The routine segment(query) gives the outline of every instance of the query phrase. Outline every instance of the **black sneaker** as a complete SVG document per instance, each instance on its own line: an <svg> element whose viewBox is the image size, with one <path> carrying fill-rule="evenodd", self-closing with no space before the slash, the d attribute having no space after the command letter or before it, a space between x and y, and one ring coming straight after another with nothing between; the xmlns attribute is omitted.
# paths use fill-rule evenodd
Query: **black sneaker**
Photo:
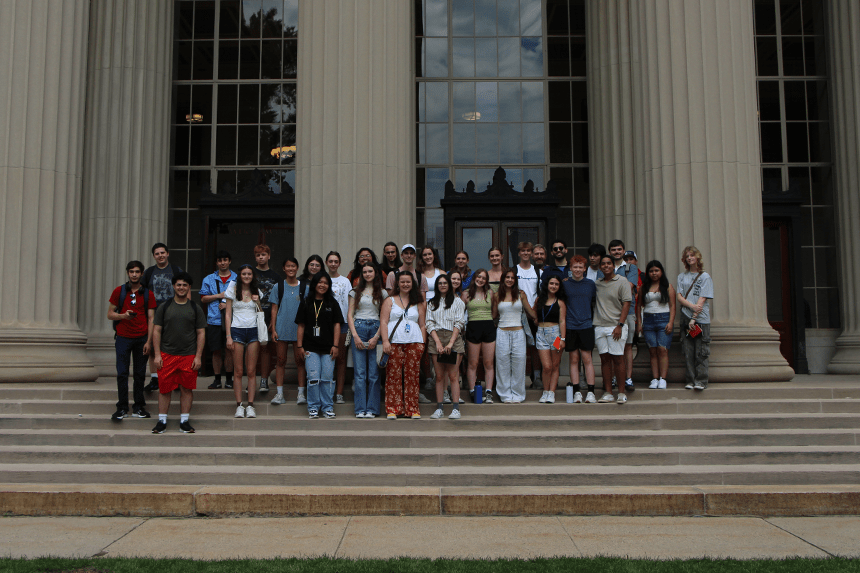
<svg viewBox="0 0 860 573"><path fill-rule="evenodd" d="M166 423L159 420L155 426L152 430L153 435L154 434L162 434L165 432L166 428Z"/></svg>
<svg viewBox="0 0 860 573"><path fill-rule="evenodd" d="M190 425L189 421L184 421L186 422L181 422L179 427L181 432L186 433L195 433L195 429Z"/></svg>
<svg viewBox="0 0 860 573"><path fill-rule="evenodd" d="M222 387L222 385L220 381L215 381L206 388L211 389L221 389Z"/></svg>
<svg viewBox="0 0 860 573"><path fill-rule="evenodd" d="M126 411L122 409L118 409L111 417L111 421L119 422L123 420L123 418L127 417L128 415L127 411Z"/></svg>
<svg viewBox="0 0 860 573"><path fill-rule="evenodd" d="M228 382L225 382L224 387L226 389L233 389L234 386L232 381Z"/></svg>
<svg viewBox="0 0 860 573"><path fill-rule="evenodd" d="M143 389L147 392L154 392L159 390L158 379L156 378L151 378L151 382Z"/></svg>
<svg viewBox="0 0 860 573"><path fill-rule="evenodd" d="M267 393L269 390L268 380L266 379L261 379L259 391L261 393Z"/></svg>
<svg viewBox="0 0 860 573"><path fill-rule="evenodd" d="M493 399L492 390L486 390L485 392L484 399L484 403L489 404L493 404Z"/></svg>
<svg viewBox="0 0 860 573"><path fill-rule="evenodd" d="M151 418L151 417L150 413L143 408L138 408L140 409L136 409L133 413L134 416L140 418Z"/></svg>

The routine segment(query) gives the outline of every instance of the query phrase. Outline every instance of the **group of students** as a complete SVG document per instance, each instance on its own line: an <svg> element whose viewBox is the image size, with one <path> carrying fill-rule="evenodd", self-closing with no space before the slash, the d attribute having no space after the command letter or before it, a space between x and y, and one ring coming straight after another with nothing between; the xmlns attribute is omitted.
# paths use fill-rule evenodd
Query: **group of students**
<svg viewBox="0 0 860 573"><path fill-rule="evenodd" d="M503 267L501 250L493 247L488 253L489 268L469 269L469 256L464 250L456 254L453 268L445 271L434 247L386 243L381 264L371 248L360 248L347 275L340 275L341 257L335 250L325 256L310 255L300 273L296 258L286 258L282 263L283 277L269 268L270 247L255 246L256 266L242 265L237 274L230 269L230 253L216 253L216 271L204 279L199 295L205 306L205 337L195 309L186 346L162 348L152 342L156 329L163 345L166 317L156 296L145 304L153 310L147 335L146 320L124 314L120 295L148 285L132 276L147 273L137 261L129 263L129 283L113 291L108 319L135 325L135 333L117 331L118 390L121 395L115 420L127 415L128 355L135 354L135 414L143 409L143 392L137 392L137 353L130 346L153 356L172 352L193 356L181 365L195 381L204 339L214 359L215 380L208 388L221 388L221 368L227 366L226 386L235 392L235 417L255 418L257 357L263 352L259 393L269 392L269 356L274 353L276 393L272 405L285 404L284 375L290 344L298 371L297 404L306 404L310 418L335 418L334 403L342 403L348 351L354 366L354 409L356 418L420 418L419 402L430 402L419 392L422 367L430 390L435 389L436 408L430 418L442 418L451 403L450 419L459 419L461 365L472 402L525 402L527 352L532 352L532 388L543 388L540 403L554 403L562 351L569 351L571 381L578 386L581 363L588 392L576 392L574 402L596 403L592 349L600 353L605 391L599 401L624 403L632 390L632 342L637 331L645 337L651 353L652 388L664 388L677 301L681 305L688 388L706 389L709 338L709 300L714 296L710 277L703 271L701 252L686 246L681 257L686 270L679 277L677 290L668 281L660 261L649 261L644 274L639 272L634 251L626 251L621 240L610 241L608 253L602 245L591 245L587 258L577 255L567 259L567 246L561 239L552 243L550 260L543 245L518 244L519 265ZM153 382L169 405L169 391L194 387L180 376L175 383L159 384L165 373L159 363L153 368ZM190 288L190 276L156 257L155 273L165 274L168 265ZM265 330L272 343L260 346L257 312L265 313ZM184 399L181 423L188 425Z"/></svg>

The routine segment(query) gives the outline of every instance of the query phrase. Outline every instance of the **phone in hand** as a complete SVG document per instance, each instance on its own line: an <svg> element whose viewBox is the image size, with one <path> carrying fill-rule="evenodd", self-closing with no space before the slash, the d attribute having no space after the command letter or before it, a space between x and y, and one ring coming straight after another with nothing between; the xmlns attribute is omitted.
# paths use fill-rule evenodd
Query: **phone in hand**
<svg viewBox="0 0 860 573"><path fill-rule="evenodd" d="M135 311L131 310L129 310L128 313L131 317L134 317L138 314Z"/></svg>

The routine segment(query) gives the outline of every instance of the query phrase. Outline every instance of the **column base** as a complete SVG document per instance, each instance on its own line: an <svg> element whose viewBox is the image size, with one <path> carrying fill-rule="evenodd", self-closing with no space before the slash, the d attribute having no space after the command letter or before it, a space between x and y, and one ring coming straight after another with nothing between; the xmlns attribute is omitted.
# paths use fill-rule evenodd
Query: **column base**
<svg viewBox="0 0 860 573"><path fill-rule="evenodd" d="M860 374L860 334L842 334L836 341L836 351L827 368L828 373L835 374Z"/></svg>
<svg viewBox="0 0 860 573"><path fill-rule="evenodd" d="M112 335L93 334L88 337L86 350L89 358L97 370L100 377L116 377L116 364L115 341Z"/></svg>
<svg viewBox="0 0 860 573"><path fill-rule="evenodd" d="M74 329L11 328L0 333L0 382L85 382L97 380L99 373L88 356L86 347L87 337L81 331Z"/></svg>

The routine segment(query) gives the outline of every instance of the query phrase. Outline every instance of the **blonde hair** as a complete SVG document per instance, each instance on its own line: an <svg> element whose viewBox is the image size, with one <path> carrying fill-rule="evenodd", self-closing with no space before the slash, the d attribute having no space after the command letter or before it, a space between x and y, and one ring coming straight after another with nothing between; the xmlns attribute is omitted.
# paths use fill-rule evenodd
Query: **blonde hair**
<svg viewBox="0 0 860 573"><path fill-rule="evenodd" d="M697 259L697 268L694 270L701 272L704 267L702 253L694 246L690 245L683 249L681 257L681 261L687 271L691 271L690 267L687 265L686 258L688 253L692 253Z"/></svg>

